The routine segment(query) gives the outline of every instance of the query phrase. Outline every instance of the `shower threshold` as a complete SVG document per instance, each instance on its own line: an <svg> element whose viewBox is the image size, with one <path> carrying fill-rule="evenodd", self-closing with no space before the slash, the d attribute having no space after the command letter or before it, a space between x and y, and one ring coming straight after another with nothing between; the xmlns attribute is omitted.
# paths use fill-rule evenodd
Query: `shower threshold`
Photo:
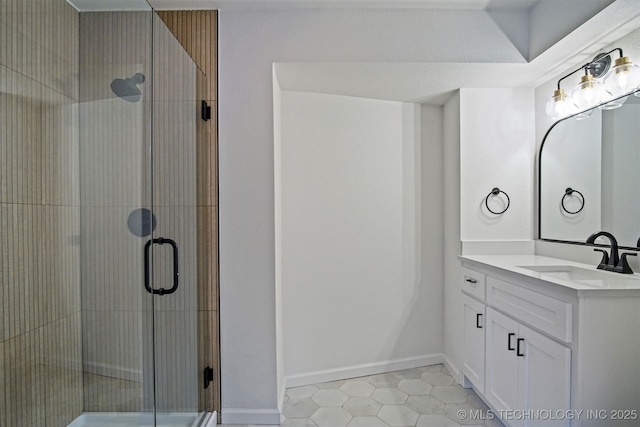
<svg viewBox="0 0 640 427"><path fill-rule="evenodd" d="M114 427L118 426L125 427L136 426L145 427L154 425L154 418L152 413L138 412L140 413L129 412L125 413L91 412L82 414L73 421L68 427ZM157 414L156 419L158 427L211 427L216 426L217 413L165 413Z"/></svg>

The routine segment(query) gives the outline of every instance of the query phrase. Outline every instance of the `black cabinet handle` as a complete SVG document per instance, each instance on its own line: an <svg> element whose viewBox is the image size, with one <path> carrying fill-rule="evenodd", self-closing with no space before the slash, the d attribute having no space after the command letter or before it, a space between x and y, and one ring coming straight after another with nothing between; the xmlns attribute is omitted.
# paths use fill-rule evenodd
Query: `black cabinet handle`
<svg viewBox="0 0 640 427"><path fill-rule="evenodd" d="M483 328L482 327L481 323L480 325L480 320L482 317L482 313L477 313L476 318L476 327L479 329Z"/></svg>
<svg viewBox="0 0 640 427"><path fill-rule="evenodd" d="M521 357L526 356L522 353L521 352L521 342L524 342L524 339L522 338L518 338L517 341L517 349L516 354Z"/></svg>
<svg viewBox="0 0 640 427"><path fill-rule="evenodd" d="M465 280L466 282L474 284L477 283L477 280L472 278L466 278Z"/></svg>
<svg viewBox="0 0 640 427"><path fill-rule="evenodd" d="M516 336L515 335L515 333L508 333L508 350L510 351L514 351L515 349L513 346L512 341L512 337Z"/></svg>
<svg viewBox="0 0 640 427"><path fill-rule="evenodd" d="M178 252L178 248L176 243L174 240L160 237L160 238L151 239L145 244L144 253L144 285L146 290L151 294L164 295L171 294L177 291L179 285ZM163 245L168 244L172 246L173 252L173 286L169 289L159 288L161 289L152 289L150 282L150 249L153 244Z"/></svg>

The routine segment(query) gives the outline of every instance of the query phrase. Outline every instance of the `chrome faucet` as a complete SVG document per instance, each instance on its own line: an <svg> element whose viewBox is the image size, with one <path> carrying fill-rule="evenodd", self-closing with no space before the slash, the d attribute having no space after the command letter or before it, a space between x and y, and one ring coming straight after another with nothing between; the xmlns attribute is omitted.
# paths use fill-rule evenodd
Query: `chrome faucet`
<svg viewBox="0 0 640 427"><path fill-rule="evenodd" d="M594 249L594 251L603 252L603 257L597 268L599 269L626 274L632 274L633 272L627 261L627 256L636 256L638 253L624 253L620 257L618 243L616 239L611 233L605 231L601 231L592 234L587 238L586 243L593 244L598 237L605 237L609 239L611 248L609 256L605 250L601 249Z"/></svg>

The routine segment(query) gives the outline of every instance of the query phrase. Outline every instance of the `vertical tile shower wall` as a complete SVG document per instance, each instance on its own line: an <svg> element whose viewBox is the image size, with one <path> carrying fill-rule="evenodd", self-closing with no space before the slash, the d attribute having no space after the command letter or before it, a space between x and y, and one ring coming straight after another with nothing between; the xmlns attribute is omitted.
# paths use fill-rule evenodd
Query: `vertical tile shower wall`
<svg viewBox="0 0 640 427"><path fill-rule="evenodd" d="M143 401L143 372L145 333L142 309L146 296L140 281L143 269L142 246L146 239L132 235L126 226L126 219L132 210L150 207L150 165L148 159L151 136L149 129L150 117L146 98L151 83L152 33L151 12L83 12L80 16L79 74L80 86L81 243L82 323L83 364L85 381L84 410L105 412L150 410L153 404ZM109 84L114 80L130 78L140 72L147 78L140 86L143 96L139 102L128 102L113 93Z"/></svg>
<svg viewBox="0 0 640 427"><path fill-rule="evenodd" d="M149 386L150 335L145 335L151 314L142 282L142 249L145 239L134 236L127 230L127 216L133 209L149 206L150 140L155 133L154 165L165 170L154 193L159 221L157 233L181 241L181 291L177 298L156 303L158 366L164 375L164 391L157 403L160 411L195 411L211 409L202 387L202 366L212 364L213 353L204 351L203 343L217 343L216 291L217 263L209 264L206 259L217 260L215 176L203 179L204 169L215 175L215 145L208 143L207 135L215 135L215 120L203 124L192 119L199 113L196 90L206 90L206 81L167 30L152 32L149 27L163 24L152 12L80 14L64 0L0 0L0 426L66 426L84 411L142 411L152 406L144 388ZM154 82L161 87L154 108L142 108L142 103L130 103L116 97L108 85L114 78L129 78L139 72L148 72L145 89L151 85L151 61L165 73ZM149 127L152 109L156 115L154 128ZM159 277L172 274L158 268ZM159 46L151 56L151 45ZM158 259L167 256L159 249Z"/></svg>
<svg viewBox="0 0 640 427"><path fill-rule="evenodd" d="M79 239L80 229L77 101L78 97L78 13L63 0L0 0L0 426L65 426L82 411L81 337Z"/></svg>

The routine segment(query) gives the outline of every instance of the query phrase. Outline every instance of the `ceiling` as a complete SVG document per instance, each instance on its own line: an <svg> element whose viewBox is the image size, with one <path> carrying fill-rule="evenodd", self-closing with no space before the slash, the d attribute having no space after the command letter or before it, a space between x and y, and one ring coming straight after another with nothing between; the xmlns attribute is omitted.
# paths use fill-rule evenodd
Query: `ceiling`
<svg viewBox="0 0 640 427"><path fill-rule="evenodd" d="M614 2L601 2L599 6L575 20L567 27L560 29L561 24L570 21L565 15L550 7L547 13L557 15L548 19L536 30L545 33L557 32L542 45L537 52L528 57L523 50L522 62L464 62L456 63L435 61L427 63L385 63L347 62L321 63L306 62L292 63L277 63L275 68L280 88L286 90L326 93L368 98L440 105L458 88L537 87L593 59L596 53L640 27L640 0L618 0ZM576 6L575 0L542 0L536 4L547 1L557 7L564 1L566 6ZM532 37L533 25L528 32L528 37ZM503 28L504 33L508 37L507 31ZM591 0L584 0L583 5ZM531 12L519 11L526 14Z"/></svg>
<svg viewBox="0 0 640 427"><path fill-rule="evenodd" d="M462 10L529 9L540 0L147 0L130 0L66 0L80 11L135 10L144 10L149 8L148 4L158 10L217 9L221 10L232 9L262 9L307 8L406 8Z"/></svg>
<svg viewBox="0 0 640 427"><path fill-rule="evenodd" d="M446 9L484 10L490 8L523 8L527 9L533 6L538 0L149 0L152 5L157 8L172 8L174 3L197 3L204 7L211 7L219 9L268 8L397 8Z"/></svg>
<svg viewBox="0 0 640 427"><path fill-rule="evenodd" d="M410 63L333 62L277 63L276 68L279 83L282 89L348 95L368 98L417 102L440 103L454 90L463 87L536 87L570 68L591 60L595 52L640 27L640 0L66 0L82 11L129 10L148 10L150 6L158 10L218 9L224 11L252 10L257 13L262 9L309 9L313 8L390 9L404 9L408 8L486 11L495 24L521 55L517 63L460 63L430 62ZM542 40L537 47L531 45L534 39Z"/></svg>

